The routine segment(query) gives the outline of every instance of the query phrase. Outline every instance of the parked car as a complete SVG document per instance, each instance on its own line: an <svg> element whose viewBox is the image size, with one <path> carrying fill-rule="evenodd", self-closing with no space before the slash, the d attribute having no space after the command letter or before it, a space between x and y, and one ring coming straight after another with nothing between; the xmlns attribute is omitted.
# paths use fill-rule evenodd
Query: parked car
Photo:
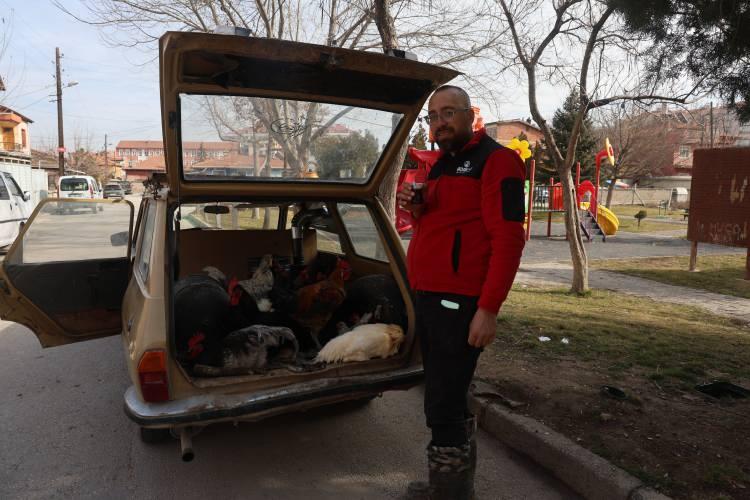
<svg viewBox="0 0 750 500"><path fill-rule="evenodd" d="M123 180L119 181L118 181L124 192L124 194L129 195L127 194L132 194L132 185L130 181Z"/></svg>
<svg viewBox="0 0 750 500"><path fill-rule="evenodd" d="M0 247L6 247L12 243L16 238L29 217L33 209L30 201L31 197L29 192L22 192L16 181L10 173L0 171Z"/></svg>
<svg viewBox="0 0 750 500"><path fill-rule="evenodd" d="M70 175L66 176L61 176L58 181L58 199L93 200L102 199L103 195L101 187L99 183L94 177L86 175ZM71 212L79 208L84 208L89 209L95 214L98 206L94 203L77 203L75 204L58 204L58 210Z"/></svg>
<svg viewBox="0 0 750 500"><path fill-rule="evenodd" d="M184 460L192 459L191 437L198 428L218 422L253 421L278 414L348 400L369 400L383 391L408 388L422 381L422 366L402 243L376 193L431 91L458 75L452 70L395 56L270 39L170 31L160 39L160 80L166 171L151 178L135 219L130 201L94 200L103 210L96 224L79 224L75 217L55 216L39 209L8 253L0 271L7 288L0 296L0 317L27 325L47 348L121 333L131 383L124 396L126 415L140 427L141 438L148 442L174 435L180 436ZM273 178L266 168L253 177L213 174L207 177L185 175L183 143L205 141L206 100L219 108L239 110L225 117L240 129L247 126L247 109L265 110L276 141L295 153L286 155L288 169L300 174ZM325 137L324 128L341 124L377 138L376 152L343 162L327 179L305 177L303 161ZM315 361L322 345L341 331L369 321L389 328L381 354L345 358L347 362ZM286 108L295 110L295 118L281 119ZM252 218L257 208L266 218Z"/></svg>
<svg viewBox="0 0 750 500"><path fill-rule="evenodd" d="M109 183L104 186L103 194L103 198L108 199L124 199L125 193L120 183Z"/></svg>

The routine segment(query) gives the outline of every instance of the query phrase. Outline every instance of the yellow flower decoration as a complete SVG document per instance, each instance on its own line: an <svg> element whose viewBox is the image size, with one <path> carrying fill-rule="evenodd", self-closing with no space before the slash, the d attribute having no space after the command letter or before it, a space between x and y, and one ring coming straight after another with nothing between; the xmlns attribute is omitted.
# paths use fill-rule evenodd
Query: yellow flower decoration
<svg viewBox="0 0 750 500"><path fill-rule="evenodd" d="M507 147L517 152L522 160L526 160L532 156L529 146L529 142L526 140L520 140L515 136L510 142Z"/></svg>

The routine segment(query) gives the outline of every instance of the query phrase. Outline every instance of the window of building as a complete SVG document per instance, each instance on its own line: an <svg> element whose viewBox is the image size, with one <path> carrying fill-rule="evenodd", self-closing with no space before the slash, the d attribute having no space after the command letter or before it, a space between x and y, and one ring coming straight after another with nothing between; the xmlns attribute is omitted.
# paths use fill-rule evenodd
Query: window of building
<svg viewBox="0 0 750 500"><path fill-rule="evenodd" d="M27 145L27 139L26 130L24 129L21 130L22 142L22 146L24 149Z"/></svg>
<svg viewBox="0 0 750 500"><path fill-rule="evenodd" d="M689 146L687 145L680 145L679 154L681 159L682 158L689 158L690 156L691 151Z"/></svg>

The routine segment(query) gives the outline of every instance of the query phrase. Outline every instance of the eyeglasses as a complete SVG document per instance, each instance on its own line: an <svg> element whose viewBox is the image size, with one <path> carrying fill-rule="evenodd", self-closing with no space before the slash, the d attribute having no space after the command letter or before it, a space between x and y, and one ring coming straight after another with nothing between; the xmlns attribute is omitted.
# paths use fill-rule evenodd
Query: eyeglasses
<svg viewBox="0 0 750 500"><path fill-rule="evenodd" d="M438 113L430 113L422 118L428 123L426 124L430 124L439 120L437 119L441 119L446 122L447 122L453 119L454 115L459 112L467 111L471 108L463 108L455 110L451 109L447 109L443 110Z"/></svg>

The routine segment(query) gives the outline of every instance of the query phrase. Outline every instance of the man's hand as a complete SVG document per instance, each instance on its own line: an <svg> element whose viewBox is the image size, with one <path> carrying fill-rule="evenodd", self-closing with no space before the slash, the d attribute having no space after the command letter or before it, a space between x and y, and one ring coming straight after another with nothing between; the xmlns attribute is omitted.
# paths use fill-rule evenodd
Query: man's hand
<svg viewBox="0 0 750 500"><path fill-rule="evenodd" d="M469 345L477 348L481 348L491 344L495 337L497 325L496 323L497 315L480 308L478 308L470 324L468 341Z"/></svg>
<svg viewBox="0 0 750 500"><path fill-rule="evenodd" d="M416 205L412 204L412 200L414 196L414 190L412 184L408 182L404 182L401 187L396 196L397 198L399 207L404 210L411 212L413 216L418 217L421 215L424 209L424 203ZM423 196L426 196L427 185L423 187Z"/></svg>

